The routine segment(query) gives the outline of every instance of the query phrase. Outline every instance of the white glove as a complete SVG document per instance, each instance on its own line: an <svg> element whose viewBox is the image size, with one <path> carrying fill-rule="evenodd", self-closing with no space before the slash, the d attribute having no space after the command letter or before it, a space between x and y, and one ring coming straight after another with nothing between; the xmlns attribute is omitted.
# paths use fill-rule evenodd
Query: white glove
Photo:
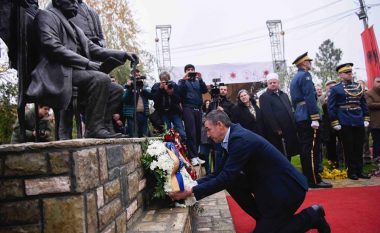
<svg viewBox="0 0 380 233"><path fill-rule="evenodd" d="M341 130L341 125L337 125L332 128L337 131Z"/></svg>
<svg viewBox="0 0 380 233"><path fill-rule="evenodd" d="M368 121L364 121L364 127L368 127L369 126L369 122Z"/></svg>
<svg viewBox="0 0 380 233"><path fill-rule="evenodd" d="M311 126L312 128L317 129L319 128L319 122L317 121L312 121Z"/></svg>

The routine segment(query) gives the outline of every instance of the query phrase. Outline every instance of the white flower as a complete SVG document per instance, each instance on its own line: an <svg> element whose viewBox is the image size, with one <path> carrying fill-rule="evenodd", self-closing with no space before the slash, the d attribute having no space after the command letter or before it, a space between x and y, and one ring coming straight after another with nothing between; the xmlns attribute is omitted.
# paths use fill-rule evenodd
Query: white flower
<svg viewBox="0 0 380 233"><path fill-rule="evenodd" d="M149 167L153 172L159 169L163 171L165 177L164 188L163 186L165 192L172 192L171 176L174 166L174 161L170 156L168 152L164 142L157 140L150 140L148 143L148 147L146 153L153 158L153 160ZM186 169L184 165L180 170L181 175L183 179L184 187L186 188L190 188L198 184L192 179L190 175ZM194 197L190 197L185 200L185 206L192 206L196 203L196 199Z"/></svg>

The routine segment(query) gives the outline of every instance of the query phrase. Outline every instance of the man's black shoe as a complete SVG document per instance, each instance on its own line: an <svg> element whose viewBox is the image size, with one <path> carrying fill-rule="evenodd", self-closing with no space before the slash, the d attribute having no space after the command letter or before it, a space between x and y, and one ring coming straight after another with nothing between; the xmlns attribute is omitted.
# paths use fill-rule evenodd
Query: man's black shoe
<svg viewBox="0 0 380 233"><path fill-rule="evenodd" d="M369 179L372 177L368 175L363 173L361 173L357 175L358 178L365 179Z"/></svg>
<svg viewBox="0 0 380 233"><path fill-rule="evenodd" d="M313 205L312 208L318 213L319 217L319 218L315 225L314 226L318 231L318 233L331 233L331 229L325 218L325 212L322 206L320 205Z"/></svg>
<svg viewBox="0 0 380 233"><path fill-rule="evenodd" d="M355 174L350 174L352 175L348 175L348 178L352 180L358 180L359 179L357 175Z"/></svg>
<svg viewBox="0 0 380 233"><path fill-rule="evenodd" d="M104 129L102 129L94 133L85 134L85 138L97 138L101 139L114 138L118 138L122 137L122 134L120 133L111 133L108 131Z"/></svg>
<svg viewBox="0 0 380 233"><path fill-rule="evenodd" d="M326 182L322 181L316 184L309 184L309 187L312 188L331 188L334 186L330 183L328 183Z"/></svg>

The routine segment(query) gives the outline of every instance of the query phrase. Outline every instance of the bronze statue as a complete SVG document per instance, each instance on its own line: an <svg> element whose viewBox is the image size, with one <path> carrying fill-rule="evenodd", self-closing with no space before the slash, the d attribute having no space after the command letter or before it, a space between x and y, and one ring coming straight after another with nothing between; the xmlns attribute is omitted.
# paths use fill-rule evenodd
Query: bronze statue
<svg viewBox="0 0 380 233"><path fill-rule="evenodd" d="M37 33L40 46L39 50L41 54L39 63L33 71L31 75L32 79L28 89L27 94L30 98L57 109L66 109L70 102L73 85L79 88L80 98L86 98L86 105L85 109L86 121L86 125L85 138L110 138L119 137L122 135L110 133L104 125L111 120L112 115L117 109L120 104L123 93L123 89L119 84L112 83L108 75L100 71L100 64L94 61L105 61L111 58L124 62L128 60L132 62L138 62L138 58L136 54L129 53L100 47L87 38L81 29L68 20L77 15L78 5L77 0L52 0L53 8L46 10L40 10L36 16L34 22L35 30Z"/></svg>

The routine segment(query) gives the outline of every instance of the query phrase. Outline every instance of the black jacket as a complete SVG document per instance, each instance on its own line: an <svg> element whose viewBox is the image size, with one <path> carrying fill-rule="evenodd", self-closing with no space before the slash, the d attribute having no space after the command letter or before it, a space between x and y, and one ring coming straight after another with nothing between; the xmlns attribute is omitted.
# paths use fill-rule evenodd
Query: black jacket
<svg viewBox="0 0 380 233"><path fill-rule="evenodd" d="M174 91L172 95L168 95L166 91L164 89L160 89L160 83L155 83L152 88L151 93L154 103L154 108L161 114L182 114L182 110L180 104L181 99L180 96L177 84L173 82L170 83L173 85Z"/></svg>
<svg viewBox="0 0 380 233"><path fill-rule="evenodd" d="M223 108L225 113L231 118L232 112L233 107L235 106L228 98L224 96L220 96L219 99L216 100L211 102L207 113L218 108L218 106L222 107Z"/></svg>
<svg viewBox="0 0 380 233"><path fill-rule="evenodd" d="M262 136L263 135L263 131L262 124L263 126L261 111L259 107L255 104L253 103L254 108L256 113L256 117L253 116L250 112L248 108L243 103L239 101L237 105L232 108L232 110L231 121L234 123L238 123L243 127L249 130Z"/></svg>

